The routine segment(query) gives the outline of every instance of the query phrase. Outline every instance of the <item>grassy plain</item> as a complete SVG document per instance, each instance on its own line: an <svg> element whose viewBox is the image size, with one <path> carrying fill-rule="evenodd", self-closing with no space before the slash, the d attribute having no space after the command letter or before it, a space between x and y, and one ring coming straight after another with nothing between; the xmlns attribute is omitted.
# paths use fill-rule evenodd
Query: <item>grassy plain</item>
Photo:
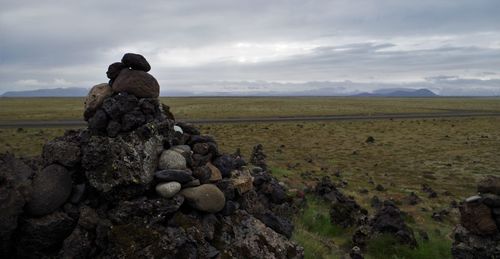
<svg viewBox="0 0 500 259"><path fill-rule="evenodd" d="M374 194L383 199L393 198L408 215L408 223L416 230L425 230L431 238L430 242L420 241L419 250L409 250L404 247L395 247L391 250L377 250L377 247L389 247L391 240L382 236L370 249L367 258L395 258L450 258L451 231L457 221L458 211L450 208L450 203L474 194L477 181L486 175L500 175L500 117L480 117L473 118L421 119L358 121L300 122L217 124L199 126L203 133L214 135L223 151L232 152L239 148L248 159L253 145L262 143L268 156L268 163L274 175L293 188L311 187L321 176L328 175L337 183L344 179L348 183L342 191L354 197L358 203L371 211L370 200ZM358 114L408 112L430 112L451 110L500 111L500 99L479 99L445 98L427 99L301 98L177 98L162 100L172 107L174 114L182 118L212 118L337 114ZM296 220L294 238L305 247L307 258L338 258L349 241L348 237L353 229L342 229L329 223L328 205L310 198L309 206ZM29 129L0 129L0 152L10 151L20 155L34 155L39 153L44 142L63 133L64 129ZM68 113L55 111L45 116L33 106L10 100L0 100L0 107L9 107L11 114L0 109L0 119L24 117L17 112L22 110L28 119L44 117L62 119L78 115L69 107L82 105L72 99L53 100L57 104L68 105ZM415 192L423 201L413 207L406 203L404 198L411 192ZM432 213L443 209L450 209L450 214L442 221L436 221L431 218ZM438 198L429 198L420 185L424 183L430 185L438 194ZM384 185L386 192L375 191L376 184ZM47 103L39 106L53 107L50 100L35 100ZM367 136L374 137L375 143L365 143ZM368 189L368 194L361 194L360 189ZM340 172L340 178L334 176L334 172ZM20 109L19 105L27 106Z"/></svg>
<svg viewBox="0 0 500 259"><path fill-rule="evenodd" d="M249 117L332 115L363 115L397 113L425 113L459 111L500 112L500 98L367 98L361 97L357 98L351 97L271 97L241 98L216 98L204 97L168 98L164 97L160 100L169 106L178 119L210 119ZM31 120L81 120L83 112L83 98L0 98L0 121Z"/></svg>

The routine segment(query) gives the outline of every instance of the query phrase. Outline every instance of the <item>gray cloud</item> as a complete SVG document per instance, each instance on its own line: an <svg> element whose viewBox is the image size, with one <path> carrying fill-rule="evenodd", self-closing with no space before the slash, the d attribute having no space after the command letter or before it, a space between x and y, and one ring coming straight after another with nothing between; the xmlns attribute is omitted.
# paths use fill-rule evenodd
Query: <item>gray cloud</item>
<svg viewBox="0 0 500 259"><path fill-rule="evenodd" d="M204 82L235 81L230 91L249 90L236 82L251 81L299 82L324 81L342 82L348 80L360 83L348 85L362 91L381 84L431 84L446 93L453 93L454 89L462 94L474 92L474 85L499 79L500 51L500 2L495 0L400 1L396 0L338 1L267 1L263 0L247 1L220 0L204 1L149 1L145 2L121 1L0 1L0 93L9 90L80 86L87 87L106 80L104 72L108 64L120 59L122 54L127 51L143 53L153 65L152 73L158 78L164 88L192 86L198 92L212 89L203 87ZM460 79L434 80L428 79L444 75L454 75ZM311 86L291 84L298 91ZM498 89L498 85L488 85L487 89ZM465 83L461 80L477 80Z"/></svg>

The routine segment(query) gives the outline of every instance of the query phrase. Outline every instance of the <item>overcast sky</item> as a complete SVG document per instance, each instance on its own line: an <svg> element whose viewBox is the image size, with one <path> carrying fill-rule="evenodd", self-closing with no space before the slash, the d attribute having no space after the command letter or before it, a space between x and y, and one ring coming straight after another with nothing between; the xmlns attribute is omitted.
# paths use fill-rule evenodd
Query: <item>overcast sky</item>
<svg viewBox="0 0 500 259"><path fill-rule="evenodd" d="M143 53L152 66L151 74L157 78L163 90L196 92L227 91L301 91L317 85L320 80L323 87L332 87L341 92L369 91L382 87L427 87L441 94L456 95L500 95L500 0L420 0L416 1L386 0L359 1L317 0L276 1L264 0L238 1L234 0L166 1L101 1L0 0L0 94L6 91L64 87L89 87L108 80L105 74L108 64L120 60L125 52Z"/></svg>

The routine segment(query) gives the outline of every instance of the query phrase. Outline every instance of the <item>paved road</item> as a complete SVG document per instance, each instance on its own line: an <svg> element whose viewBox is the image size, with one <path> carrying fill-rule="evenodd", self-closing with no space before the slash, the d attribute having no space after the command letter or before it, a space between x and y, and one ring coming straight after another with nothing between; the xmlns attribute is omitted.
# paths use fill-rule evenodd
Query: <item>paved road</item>
<svg viewBox="0 0 500 259"><path fill-rule="evenodd" d="M414 119L437 118L449 118L472 117L500 117L500 113L496 112L451 112L447 113L441 113L389 114L365 115L334 115L312 116L287 116L283 117L241 118L213 119L183 120L179 120L195 124L234 123L248 123L271 122L288 122L311 121L320 121L373 120L396 119ZM0 121L0 128L18 128L22 127L29 128L71 127L82 127L86 125L86 121L72 120L52 120L50 121Z"/></svg>

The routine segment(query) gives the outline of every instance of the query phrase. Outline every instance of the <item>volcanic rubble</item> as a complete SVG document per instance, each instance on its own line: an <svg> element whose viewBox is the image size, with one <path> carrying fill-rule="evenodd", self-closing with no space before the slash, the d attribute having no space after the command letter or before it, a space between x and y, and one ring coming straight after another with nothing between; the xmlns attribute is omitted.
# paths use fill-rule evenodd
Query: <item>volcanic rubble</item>
<svg viewBox="0 0 500 259"><path fill-rule="evenodd" d="M0 154L0 258L299 258L303 257L303 249L290 240L293 228L291 220L296 208L294 200L287 195L287 191L266 169L261 145L256 147L253 159L260 166L248 165L239 154L222 154L213 136L204 135L192 125L175 121L167 106L159 102L159 85L155 78L147 72L152 68L142 55L127 53L121 61L110 65L106 74L111 81L93 87L86 98L84 118L89 123L86 129L68 130L64 135L46 143L40 157L20 160L11 154Z"/></svg>
<svg viewBox="0 0 500 259"><path fill-rule="evenodd" d="M479 182L477 188L478 194L465 199L459 206L460 214L460 224L455 227L453 234L454 242L452 248L452 253L453 257L458 259L479 258L500 258L500 177L494 176L488 176Z"/></svg>

